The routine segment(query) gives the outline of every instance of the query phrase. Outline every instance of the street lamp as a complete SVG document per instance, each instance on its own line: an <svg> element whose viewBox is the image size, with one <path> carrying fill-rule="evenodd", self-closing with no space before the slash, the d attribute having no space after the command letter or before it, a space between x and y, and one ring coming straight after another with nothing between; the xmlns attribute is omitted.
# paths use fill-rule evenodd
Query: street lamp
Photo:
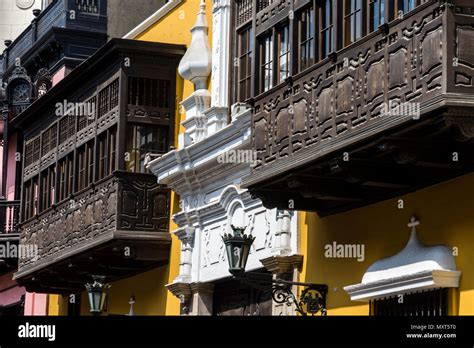
<svg viewBox="0 0 474 348"><path fill-rule="evenodd" d="M223 239L226 249L229 265L229 272L235 276L245 273L245 269L249 254L251 245L255 239L253 236L244 234L245 228L231 226L234 234L224 234Z"/></svg>
<svg viewBox="0 0 474 348"><path fill-rule="evenodd" d="M103 312L107 294L105 290L111 287L109 284L104 283L106 277L102 276L97 276L92 276L93 282L92 284L88 283L85 285L88 296L90 307L90 311L93 315L98 316Z"/></svg>
<svg viewBox="0 0 474 348"><path fill-rule="evenodd" d="M244 234L245 228L232 226L233 234L225 234L222 238L226 248L227 259L229 264L229 272L239 281L264 292L269 292L268 285L271 285L271 294L273 299L276 303L283 304L290 306L294 305L296 312L304 316L311 315L315 315L319 313L324 316L326 315L326 297L328 290L328 286L324 284L314 284L289 281L272 277L265 273L251 272L245 272L245 269L250 251L250 248L255 239L253 236ZM294 286L303 288L299 296L296 296L292 289Z"/></svg>

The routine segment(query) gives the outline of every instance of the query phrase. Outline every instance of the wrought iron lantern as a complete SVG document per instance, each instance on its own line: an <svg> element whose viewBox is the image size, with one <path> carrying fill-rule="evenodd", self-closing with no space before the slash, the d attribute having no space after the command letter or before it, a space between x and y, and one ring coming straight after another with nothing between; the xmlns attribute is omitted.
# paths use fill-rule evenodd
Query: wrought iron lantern
<svg viewBox="0 0 474 348"><path fill-rule="evenodd" d="M226 249L227 257L229 265L229 272L234 275L236 275L244 273L246 265L250 251L250 247L255 239L253 236L244 234L245 228L231 226L234 234L224 234L223 239Z"/></svg>
<svg viewBox="0 0 474 348"><path fill-rule="evenodd" d="M105 290L111 287L110 285L105 283L105 276L92 276L93 282L92 284L88 283L85 285L88 296L90 307L90 311L93 315L98 316L103 312L107 294Z"/></svg>
<svg viewBox="0 0 474 348"><path fill-rule="evenodd" d="M324 284L316 284L296 282L280 279L275 279L268 274L255 272L245 272L245 268L248 260L251 246L255 239L253 236L244 234L245 228L231 226L234 234L225 234L222 238L226 248L226 252L229 265L229 271L235 278L249 286L262 291L268 291L268 285L271 285L271 294L274 301L279 304L285 304L289 306L295 306L295 311L303 316L312 315L320 314L326 316L326 297L328 290L328 286ZM299 296L294 295L293 287L300 287L304 287Z"/></svg>

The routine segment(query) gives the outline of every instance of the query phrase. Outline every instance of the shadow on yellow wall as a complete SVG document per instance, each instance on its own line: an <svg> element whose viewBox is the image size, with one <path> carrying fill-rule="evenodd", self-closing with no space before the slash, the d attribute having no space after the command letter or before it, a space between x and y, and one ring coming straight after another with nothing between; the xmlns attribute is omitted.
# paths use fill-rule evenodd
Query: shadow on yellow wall
<svg viewBox="0 0 474 348"><path fill-rule="evenodd" d="M417 228L419 240L426 245L444 244L457 249L456 263L457 269L462 271L459 290L450 291L450 314L474 315L474 178L474 174L471 174L400 197L351 211L322 218L313 213L301 213L302 223L302 251L305 255L302 277L308 282L324 283L329 286L328 301L328 315L367 315L369 311L368 305L362 302L352 302L342 287L360 283L364 273L373 262L397 253L404 248L411 234L407 224L411 216L416 215L421 223ZM355 258L325 258L325 245L334 243L342 244L360 244L364 246L365 258L361 263ZM398 209L399 199L403 200L404 209Z"/></svg>

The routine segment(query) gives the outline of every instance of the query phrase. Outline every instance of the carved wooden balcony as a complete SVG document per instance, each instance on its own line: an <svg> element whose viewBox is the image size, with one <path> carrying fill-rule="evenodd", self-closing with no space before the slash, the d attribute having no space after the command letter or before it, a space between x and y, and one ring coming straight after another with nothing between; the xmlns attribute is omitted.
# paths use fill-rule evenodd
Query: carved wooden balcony
<svg viewBox="0 0 474 348"><path fill-rule="evenodd" d="M326 215L379 201L437 183L472 171L474 167L473 151L474 123L474 5L469 1L456 1L454 6L448 1L429 1L401 18L394 21L272 89L254 98L254 114L252 124L253 146L257 153L258 161L251 175L245 179L244 185L268 207L290 208L313 211ZM289 12L285 2L278 2L257 15L257 34ZM394 103L407 107L419 107L419 119L414 112L386 113Z"/></svg>
<svg viewBox="0 0 474 348"><path fill-rule="evenodd" d="M112 281L135 274L168 263L171 238L168 230L170 206L170 191L157 184L155 176L150 174L139 174L116 171L113 175L86 189L69 199L21 224L20 244L37 246L38 254L28 258L21 258L15 278L30 291L56 293L82 291L85 283L90 280L91 275L98 274L106 276L108 281Z"/></svg>

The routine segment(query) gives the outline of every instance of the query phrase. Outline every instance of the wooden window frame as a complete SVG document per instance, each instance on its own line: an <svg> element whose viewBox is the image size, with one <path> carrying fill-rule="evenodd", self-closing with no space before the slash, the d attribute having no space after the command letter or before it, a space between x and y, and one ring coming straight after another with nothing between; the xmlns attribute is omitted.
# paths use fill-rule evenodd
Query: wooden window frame
<svg viewBox="0 0 474 348"><path fill-rule="evenodd" d="M83 144L79 149L77 149L77 184L77 191L81 191L87 187L87 179L88 175L87 170L88 170L87 151L87 144Z"/></svg>
<svg viewBox="0 0 474 348"><path fill-rule="evenodd" d="M298 13L298 19L297 23L298 33L298 71L302 71L310 67L315 64L318 59L316 52L316 48L318 44L316 36L316 26L317 10L312 3L311 4ZM303 64L303 48L307 52L311 52L313 56L311 61L307 64ZM308 25L312 30L312 36L307 36L303 41L303 33L307 33ZM310 19L309 24L302 18L306 15L305 19ZM310 44L309 47L311 47L312 42L312 49L308 49L308 43Z"/></svg>
<svg viewBox="0 0 474 348"><path fill-rule="evenodd" d="M275 33L274 35L275 27L271 31L264 34L259 38L259 50L260 54L259 73L260 79L259 77L260 84L259 89L260 93L266 92L272 89L275 85L274 79L275 79L275 38ZM269 72L268 79L266 74L267 70ZM269 84L265 85L268 80Z"/></svg>
<svg viewBox="0 0 474 348"><path fill-rule="evenodd" d="M61 202L69 198L74 191L74 181L75 177L74 172L74 158L73 154L70 154L60 160L58 164L59 171L58 176L59 183L58 202Z"/></svg>
<svg viewBox="0 0 474 348"><path fill-rule="evenodd" d="M368 29L368 33L372 32L377 31L380 26L387 22L387 17L386 19L387 12L387 8L389 5L386 0L368 0L367 4L368 8L367 12L368 14L368 22L369 20Z"/></svg>
<svg viewBox="0 0 474 348"><path fill-rule="evenodd" d="M32 184L32 180L30 179L24 183L24 192L23 215L23 219L26 220L30 219L31 217L32 192L31 188Z"/></svg>
<svg viewBox="0 0 474 348"><path fill-rule="evenodd" d="M253 80L252 76L253 52L253 29L251 25L247 25L241 29L237 32L238 56L237 83L237 102L243 102L251 98L252 94L252 84ZM245 33L245 47L243 44L243 37ZM243 70L246 73L242 74ZM241 91L244 89L244 92Z"/></svg>
<svg viewBox="0 0 474 348"><path fill-rule="evenodd" d="M130 155L130 160L134 157L133 168L130 163L126 166L127 172L144 173L148 173L148 170L142 170L141 165L141 156L147 153L162 154L166 153L169 147L169 131L168 126L155 125L155 126L146 125L136 123L138 124L129 124L129 130L126 136L127 137L126 146L126 150ZM144 147L139 138L139 128L144 128L147 130L153 129L153 130L157 131L158 135L164 135L164 143L162 149L158 149L148 148Z"/></svg>
<svg viewBox="0 0 474 348"><path fill-rule="evenodd" d="M108 170L109 174L111 174L116 170L117 166L116 164L117 162L116 153L117 155L117 131L116 127L112 127L112 128L108 130L108 137L107 142L109 162L108 165Z"/></svg>
<svg viewBox="0 0 474 348"><path fill-rule="evenodd" d="M103 132L98 138L98 180L100 180L108 176L108 141L107 132Z"/></svg>
<svg viewBox="0 0 474 348"><path fill-rule="evenodd" d="M292 57L290 38L290 23L285 23L278 27L276 32L277 52L277 65L278 67L276 77L276 84L283 82L292 74L291 63L291 55ZM284 61L286 64L286 73L284 77L282 74L282 69ZM282 42L283 42L282 38L284 32L286 36L286 47L283 47Z"/></svg>
<svg viewBox="0 0 474 348"><path fill-rule="evenodd" d="M344 48L362 39L365 35L365 24L366 10L366 0L343 0L343 38ZM361 35L357 36L358 31L356 30L360 30L360 34ZM352 4L354 4L354 9L352 9ZM358 14L361 16L358 19ZM360 6L356 5L360 4Z"/></svg>
<svg viewBox="0 0 474 348"><path fill-rule="evenodd" d="M320 23L319 27L320 31L320 38L319 42L320 50L320 56L321 60L327 58L331 53L335 51L336 47L336 30L335 21L334 0L324 0L320 3L319 10L319 18ZM331 14L327 17L326 6L328 1L330 2L329 10ZM330 43L329 45L326 45L326 41ZM328 38L328 33L329 35L329 41Z"/></svg>

